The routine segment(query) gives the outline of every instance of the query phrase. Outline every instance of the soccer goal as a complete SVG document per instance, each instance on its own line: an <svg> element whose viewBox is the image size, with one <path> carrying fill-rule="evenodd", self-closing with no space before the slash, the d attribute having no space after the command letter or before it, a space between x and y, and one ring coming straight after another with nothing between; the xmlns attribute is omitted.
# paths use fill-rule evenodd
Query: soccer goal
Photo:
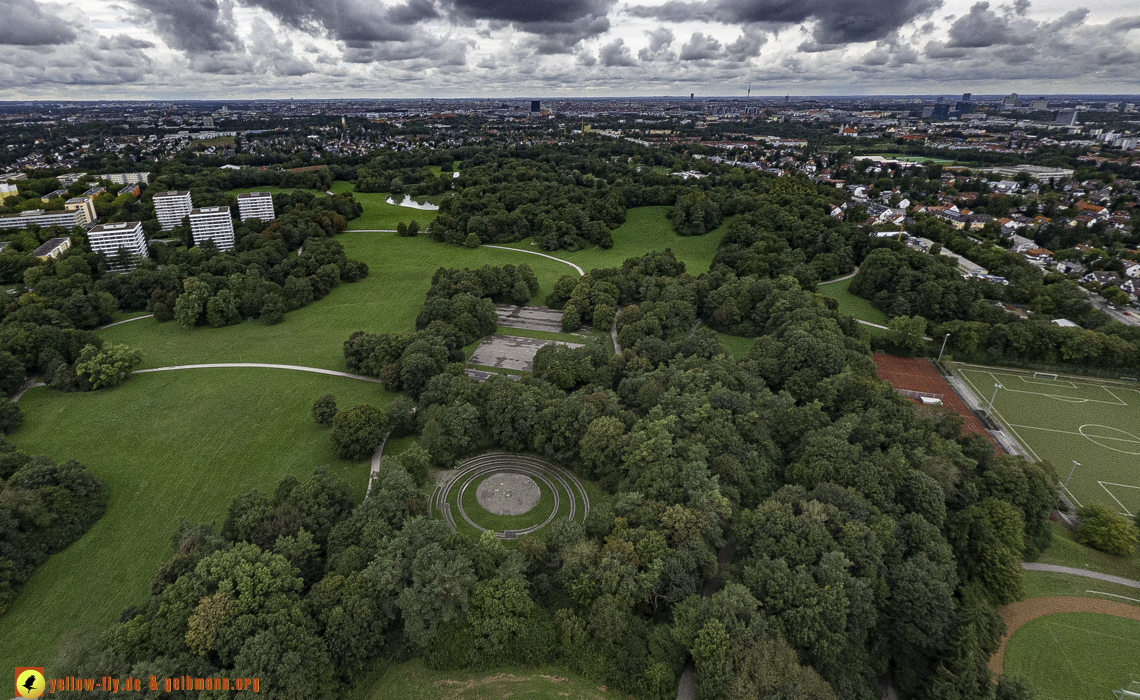
<svg viewBox="0 0 1140 700"><path fill-rule="evenodd" d="M1045 379L1056 380L1058 376L1056 373L1034 372L1033 379Z"/></svg>
<svg viewBox="0 0 1140 700"><path fill-rule="evenodd" d="M1140 681L1133 681L1127 686L1129 687L1113 691L1117 700L1135 700L1140 699Z"/></svg>

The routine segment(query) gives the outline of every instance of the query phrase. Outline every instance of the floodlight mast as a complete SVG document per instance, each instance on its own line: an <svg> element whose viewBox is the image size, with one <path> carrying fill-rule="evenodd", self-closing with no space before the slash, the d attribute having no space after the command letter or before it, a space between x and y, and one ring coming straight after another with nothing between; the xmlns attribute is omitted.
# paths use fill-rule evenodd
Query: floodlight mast
<svg viewBox="0 0 1140 700"><path fill-rule="evenodd" d="M992 397L986 412L985 417L989 418L993 405L998 390L1004 388L999 382L994 384L995 389Z"/></svg>
<svg viewBox="0 0 1140 700"><path fill-rule="evenodd" d="M945 334L944 341L941 348L938 356L937 361L940 361L946 346L947 341L950 335L949 332Z"/></svg>
<svg viewBox="0 0 1140 700"><path fill-rule="evenodd" d="M1067 491L1069 483L1077 467L1081 464L1075 460L1072 460L1073 466L1070 471L1064 483L1062 488L1062 492Z"/></svg>

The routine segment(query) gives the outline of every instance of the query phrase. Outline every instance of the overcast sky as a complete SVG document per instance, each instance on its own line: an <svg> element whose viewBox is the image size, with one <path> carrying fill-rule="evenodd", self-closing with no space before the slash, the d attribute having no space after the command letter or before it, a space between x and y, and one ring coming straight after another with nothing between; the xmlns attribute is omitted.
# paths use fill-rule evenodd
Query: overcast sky
<svg viewBox="0 0 1140 700"><path fill-rule="evenodd" d="M493 96L534 97L614 95L744 95L750 84L754 95L959 93L1139 93L1140 83L1140 5L1134 0L1014 0L1008 4L959 0L288 0L0 0L0 100L26 99Z"/></svg>

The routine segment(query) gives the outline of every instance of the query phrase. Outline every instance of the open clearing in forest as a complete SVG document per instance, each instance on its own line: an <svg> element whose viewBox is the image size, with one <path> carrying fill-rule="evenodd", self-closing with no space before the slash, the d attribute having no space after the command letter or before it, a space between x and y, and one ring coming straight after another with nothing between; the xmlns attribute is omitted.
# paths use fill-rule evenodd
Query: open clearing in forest
<svg viewBox="0 0 1140 700"><path fill-rule="evenodd" d="M666 215L671 207L663 206L636 207L626 211L626 222L611 233L615 245L609 249L592 246L580 251L542 251L532 237L507 246L520 249L543 252L572 262L585 270L619 267L628 258L642 256L649 252L671 249L677 259L685 263L687 272L698 275L709 270L717 249L726 232L726 224L703 236L687 237L677 235ZM563 274L573 274L573 270L565 270Z"/></svg>
<svg viewBox="0 0 1140 700"><path fill-rule="evenodd" d="M1050 460L1062 482L1072 469L1074 461L1078 463L1067 489L1067 494L1077 506L1095 503L1111 507L1128 517L1140 512L1140 385L1134 382L1105 380L1057 374L956 364L954 369L986 404L999 384L993 404L993 416L1006 427L1035 460Z"/></svg>
<svg viewBox="0 0 1140 700"><path fill-rule="evenodd" d="M439 672L426 668L421 660L417 659L387 668L367 693L353 694L362 700L388 700L394 698L415 698L419 700L489 700L509 697L515 700L552 700L564 698L587 700L629 700L631 696L605 687L560 668L521 668L507 667L487 672Z"/></svg>
<svg viewBox="0 0 1140 700"><path fill-rule="evenodd" d="M194 523L213 522L220 529L232 498L255 488L271 495L278 481L289 475L305 481L316 466L327 465L351 485L358 501L363 498L369 465L344 462L335 456L327 431L315 425L309 412L315 397L332 392L343 408L365 402L384 407L390 396L375 384L345 378L279 370L241 368L137 375L115 389L80 393L59 393L44 387L32 389L19 401L27 420L9 439L25 453L46 455L60 462L75 458L107 484L110 497L107 513L80 539L37 570L9 613L0 620L0 665L50 665L53 649L63 633L74 627L108 627L128 605L144 603L159 565L173 554L169 541L182 517Z"/></svg>

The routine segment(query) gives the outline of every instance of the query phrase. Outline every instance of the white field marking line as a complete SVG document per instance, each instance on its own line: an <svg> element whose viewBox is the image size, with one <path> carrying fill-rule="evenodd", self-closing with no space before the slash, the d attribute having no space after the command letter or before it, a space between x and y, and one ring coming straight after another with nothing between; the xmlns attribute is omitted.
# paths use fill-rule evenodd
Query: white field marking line
<svg viewBox="0 0 1140 700"><path fill-rule="evenodd" d="M1069 497L1078 508L1082 508L1083 506L1075 496L1072 491L1068 488L1063 486L1064 492L1068 494Z"/></svg>
<svg viewBox="0 0 1140 700"><path fill-rule="evenodd" d="M1027 425L1021 425L1009 424L1014 427L1065 434L1081 436L1096 444L1094 438L1098 440L1112 440L1140 445L1140 439L1135 436L1128 438L1124 438L1096 435L1091 435L1078 431L1067 431ZM1115 449L1103 445L1099 445L1108 449ZM1094 427L1111 427L1098 425Z"/></svg>
<svg viewBox="0 0 1140 700"><path fill-rule="evenodd" d="M1121 430L1098 424L1084 424L1078 428L1081 435L1091 442L1103 448L1116 452L1129 455L1140 455L1140 452L1132 452L1097 442L1100 439L1110 440L1114 439L1119 441L1130 442L1138 442L1136 436ZM1104 437L1096 435L1090 435L1084 432L1085 427L1104 427L1129 435L1132 439Z"/></svg>
<svg viewBox="0 0 1140 700"><path fill-rule="evenodd" d="M1140 599L1137 599L1115 594L1104 592L1092 590L1086 590L1086 593L1090 593L1100 595L1108 596L1116 598L1120 598L1126 600L1138 603L1140 603Z"/></svg>
<svg viewBox="0 0 1140 700"><path fill-rule="evenodd" d="M996 409L992 409L992 413L998 417L999 422L1008 427L1017 440L1028 452L1032 454L1034 459L1038 462L1042 461L1039 456L1028 443L1000 413ZM976 397L980 399L983 395L965 372L959 372L974 392Z"/></svg>
<svg viewBox="0 0 1140 700"><path fill-rule="evenodd" d="M1140 486L1127 485L1110 482L1097 481L1101 486L1124 510L1123 514L1127 517L1133 517L1134 514L1118 500L1108 487L1109 486L1114 486L1126 488L1131 488L1140 490Z"/></svg>
<svg viewBox="0 0 1140 700"><path fill-rule="evenodd" d="M1136 391L1140 394L1140 389L1136 389L1131 382L1125 383L1119 380L1073 375L1058 373L1059 378L1063 377L1078 383L1092 384L1095 385L1110 384L1114 387L1124 389ZM997 371L1008 376L1025 376L1014 369L999 369L987 366L958 362L953 362L954 365L976 371L983 372L990 372ZM1021 370L1021 372L1027 372L1030 370Z"/></svg>
<svg viewBox="0 0 1140 700"><path fill-rule="evenodd" d="M1020 375L1008 375L1017 377L1027 384L1045 386L1062 386L1069 385L1065 388L1077 389L1076 385L1072 382L1067 380L1061 380L1057 379L1051 380L1043 380L1035 378L1031 378Z"/></svg>
<svg viewBox="0 0 1140 700"><path fill-rule="evenodd" d="M1039 426L1022 425L1008 424L1012 427L1045 431L1079 436L1086 437L1082 434L1074 431L1068 431L1038 427Z"/></svg>

